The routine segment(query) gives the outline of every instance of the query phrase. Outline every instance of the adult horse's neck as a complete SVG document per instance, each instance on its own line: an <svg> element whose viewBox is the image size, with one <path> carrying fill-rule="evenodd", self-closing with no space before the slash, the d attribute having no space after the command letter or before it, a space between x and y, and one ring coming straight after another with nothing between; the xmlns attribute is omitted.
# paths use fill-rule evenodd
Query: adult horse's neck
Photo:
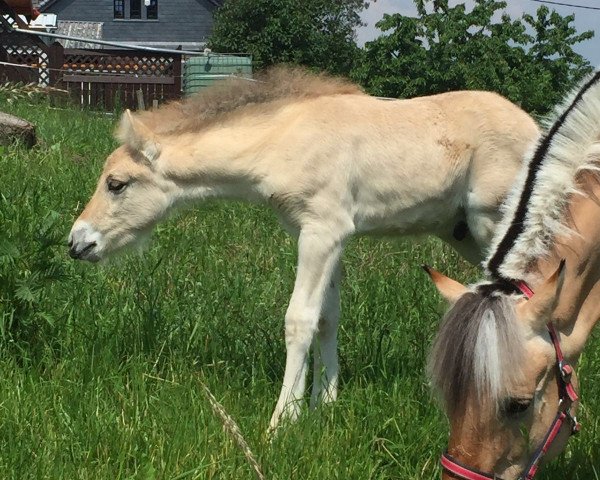
<svg viewBox="0 0 600 480"><path fill-rule="evenodd" d="M586 195L574 195L569 207L569 225L573 232L565 238L559 238L548 257L538 260L537 267L543 278L548 278L556 268L561 259L565 259L566 263L565 277L552 319L565 334L578 337L573 339L581 346L575 350L580 351L591 330L598 320L600 313L600 249L597 242L600 237L600 185L595 172L587 172L582 175L581 189Z"/></svg>

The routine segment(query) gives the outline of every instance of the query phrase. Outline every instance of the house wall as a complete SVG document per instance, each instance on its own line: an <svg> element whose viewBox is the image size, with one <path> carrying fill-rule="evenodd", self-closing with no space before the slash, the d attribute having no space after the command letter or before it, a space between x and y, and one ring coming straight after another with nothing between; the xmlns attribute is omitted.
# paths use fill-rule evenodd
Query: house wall
<svg viewBox="0 0 600 480"><path fill-rule="evenodd" d="M114 19L113 0L58 0L43 9L45 13L56 13L59 20L104 22L103 29L103 40L134 42L205 42L211 32L213 23L213 14L216 8L210 0L158 0L158 20L142 20ZM127 14L129 1L125 0ZM145 10L142 0L142 9Z"/></svg>

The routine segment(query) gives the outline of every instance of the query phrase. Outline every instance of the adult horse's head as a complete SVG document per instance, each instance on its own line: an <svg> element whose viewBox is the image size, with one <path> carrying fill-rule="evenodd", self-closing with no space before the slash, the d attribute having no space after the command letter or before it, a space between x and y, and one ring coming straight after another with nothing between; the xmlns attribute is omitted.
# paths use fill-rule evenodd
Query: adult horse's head
<svg viewBox="0 0 600 480"><path fill-rule="evenodd" d="M564 281L564 269L562 264L529 300L510 286L487 283L468 288L432 270L430 274L439 290L453 305L445 317L432 351L429 368L433 384L441 395L451 428L447 457L457 465L464 465L467 470L483 472L490 477L452 476L452 468L445 470L444 478L501 478L505 480L525 478L534 462L537 470L536 452L544 445L549 431L556 430L545 459L551 458L563 450L574 425L568 418L557 427L554 422L560 409L572 414L577 403L564 398L563 385L557 365L557 354L547 326L560 297ZM571 342L572 325L559 325L560 349L568 361L575 361L583 346L581 339ZM576 384L574 371L569 380Z"/></svg>
<svg viewBox="0 0 600 480"><path fill-rule="evenodd" d="M70 255L74 258L91 261L101 260L126 247L136 243L146 236L157 222L165 216L171 203L169 192L173 184L160 174L159 161L161 154L161 145L155 134L126 110L119 128L118 135L123 144L108 157L94 193L84 210L74 224L69 236Z"/></svg>
<svg viewBox="0 0 600 480"><path fill-rule="evenodd" d="M485 266L491 280L468 288L433 270L428 270L439 291L452 305L442 323L430 357L429 367L433 385L440 394L450 421L451 430L448 451L442 458L445 478L482 479L532 479L541 461L554 456L564 449L567 438L578 426L572 415L577 405L577 381L573 368L594 326L600 318L600 252L597 241L600 231L600 166L600 75L599 71L587 80L569 99L527 163L504 208L505 215L498 228Z"/></svg>

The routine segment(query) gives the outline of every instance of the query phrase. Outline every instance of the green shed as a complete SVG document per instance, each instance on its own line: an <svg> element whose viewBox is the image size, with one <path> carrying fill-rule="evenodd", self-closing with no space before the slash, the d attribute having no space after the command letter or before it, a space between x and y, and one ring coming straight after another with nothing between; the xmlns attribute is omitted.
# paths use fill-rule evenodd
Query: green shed
<svg viewBox="0 0 600 480"><path fill-rule="evenodd" d="M205 87L209 86L220 80L232 75L240 76L252 78L252 58L250 55L246 56L242 56L213 54L209 54L204 56L192 57L187 60L184 65L183 78L183 88L185 95L194 93Z"/></svg>

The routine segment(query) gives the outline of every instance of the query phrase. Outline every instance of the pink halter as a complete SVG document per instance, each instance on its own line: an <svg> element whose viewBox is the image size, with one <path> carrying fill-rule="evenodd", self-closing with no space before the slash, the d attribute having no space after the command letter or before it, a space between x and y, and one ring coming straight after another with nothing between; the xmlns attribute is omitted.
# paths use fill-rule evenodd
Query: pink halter
<svg viewBox="0 0 600 480"><path fill-rule="evenodd" d="M557 380L559 389L559 399L558 412L543 441L532 457L527 467L521 475L518 480L532 480L538 471L540 462L559 433L566 419L571 423L571 434L576 434L580 429L580 425L570 412L572 404L578 400L578 396L571 383L573 368L565 361L560 344L559 338L552 323L548 323L547 327L556 353L558 372ZM501 480L496 475L478 471L460 463L446 452L443 452L441 459L442 468L460 480ZM513 283L528 300L535 294L530 287L523 281Z"/></svg>

